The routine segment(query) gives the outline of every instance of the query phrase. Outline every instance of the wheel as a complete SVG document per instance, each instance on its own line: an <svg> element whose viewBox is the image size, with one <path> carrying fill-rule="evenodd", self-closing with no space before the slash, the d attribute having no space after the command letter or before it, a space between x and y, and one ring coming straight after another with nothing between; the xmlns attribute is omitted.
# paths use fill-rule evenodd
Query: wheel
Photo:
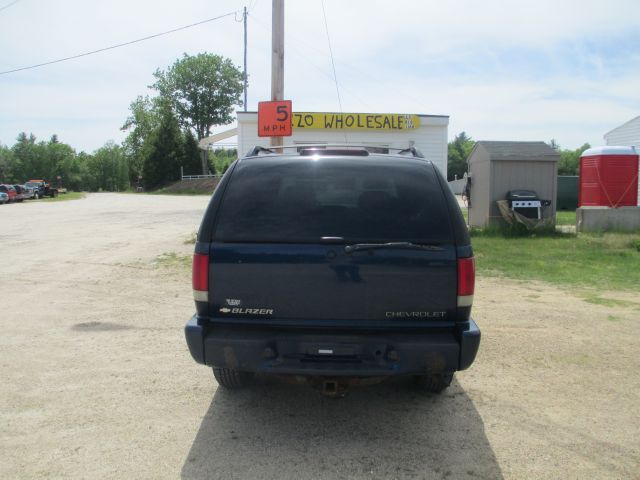
<svg viewBox="0 0 640 480"><path fill-rule="evenodd" d="M37 193L35 193L33 198L37 200L38 198L39 200L39 193L35 192Z"/></svg>
<svg viewBox="0 0 640 480"><path fill-rule="evenodd" d="M53 191L53 193L51 195L52 199L53 198L58 196L58 192L57 191Z"/></svg>
<svg viewBox="0 0 640 480"><path fill-rule="evenodd" d="M213 367L213 374L218 383L223 387L227 389L239 389L244 387L249 383L253 376L253 375L247 372L243 372L223 367Z"/></svg>
<svg viewBox="0 0 640 480"><path fill-rule="evenodd" d="M422 391L430 393L440 393L450 386L453 378L453 372L448 374L437 374L416 376L415 378L418 388Z"/></svg>

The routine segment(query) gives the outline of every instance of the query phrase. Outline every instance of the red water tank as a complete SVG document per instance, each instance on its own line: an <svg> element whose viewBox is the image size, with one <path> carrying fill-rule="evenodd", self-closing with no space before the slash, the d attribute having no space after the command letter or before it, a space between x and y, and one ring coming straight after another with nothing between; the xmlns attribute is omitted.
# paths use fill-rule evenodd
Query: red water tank
<svg viewBox="0 0 640 480"><path fill-rule="evenodd" d="M639 156L637 151L632 147L605 146L592 148L585 151L580 158L579 185L579 193L578 206L604 206L614 208L624 206L638 206L638 182Z"/></svg>

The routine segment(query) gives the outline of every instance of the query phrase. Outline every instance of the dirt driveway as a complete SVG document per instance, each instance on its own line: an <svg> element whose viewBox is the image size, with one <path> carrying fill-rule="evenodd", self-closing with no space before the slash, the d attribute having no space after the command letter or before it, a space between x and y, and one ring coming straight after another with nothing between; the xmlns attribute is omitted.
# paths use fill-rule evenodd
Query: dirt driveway
<svg viewBox="0 0 640 480"><path fill-rule="evenodd" d="M310 389L263 380L253 388L233 395L218 389L209 370L192 362L185 345L182 328L192 311L187 237L196 229L207 201L204 197L96 194L77 201L0 206L0 478L228 479L411 478L603 478L640 478L640 295L600 292L600 296L627 299L613 307L586 303L579 296L540 284L531 285L498 279L480 279L476 294L475 316L484 334L475 366L458 374L451 388L442 396L421 396L404 380L356 390L340 401L323 398Z"/></svg>

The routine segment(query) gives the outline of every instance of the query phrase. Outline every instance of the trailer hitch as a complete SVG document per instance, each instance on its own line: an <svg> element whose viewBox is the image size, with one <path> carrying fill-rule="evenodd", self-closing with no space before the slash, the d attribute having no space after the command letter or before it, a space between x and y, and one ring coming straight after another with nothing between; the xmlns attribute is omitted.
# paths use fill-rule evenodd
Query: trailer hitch
<svg viewBox="0 0 640 480"><path fill-rule="evenodd" d="M347 392L347 384L339 384L337 380L333 379L327 379L322 382L321 387L321 391L322 395L329 397L337 398L344 397Z"/></svg>

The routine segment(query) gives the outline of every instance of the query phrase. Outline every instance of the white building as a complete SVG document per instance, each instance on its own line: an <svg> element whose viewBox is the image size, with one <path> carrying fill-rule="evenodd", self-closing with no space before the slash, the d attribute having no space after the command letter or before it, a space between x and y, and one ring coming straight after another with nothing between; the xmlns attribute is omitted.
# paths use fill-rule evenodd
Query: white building
<svg viewBox="0 0 640 480"><path fill-rule="evenodd" d="M640 116L638 116L615 128L604 135L604 137L607 146L634 146L638 150L640 150Z"/></svg>
<svg viewBox="0 0 640 480"><path fill-rule="evenodd" d="M284 137L284 145L325 144L346 144L403 148L413 146L437 166L446 178L447 172L447 145L449 117L436 115L340 113L304 112L294 112L292 121L293 133L291 137ZM258 136L258 112L237 112L238 125L237 129L239 154L244 155L255 146L269 147L270 138Z"/></svg>

